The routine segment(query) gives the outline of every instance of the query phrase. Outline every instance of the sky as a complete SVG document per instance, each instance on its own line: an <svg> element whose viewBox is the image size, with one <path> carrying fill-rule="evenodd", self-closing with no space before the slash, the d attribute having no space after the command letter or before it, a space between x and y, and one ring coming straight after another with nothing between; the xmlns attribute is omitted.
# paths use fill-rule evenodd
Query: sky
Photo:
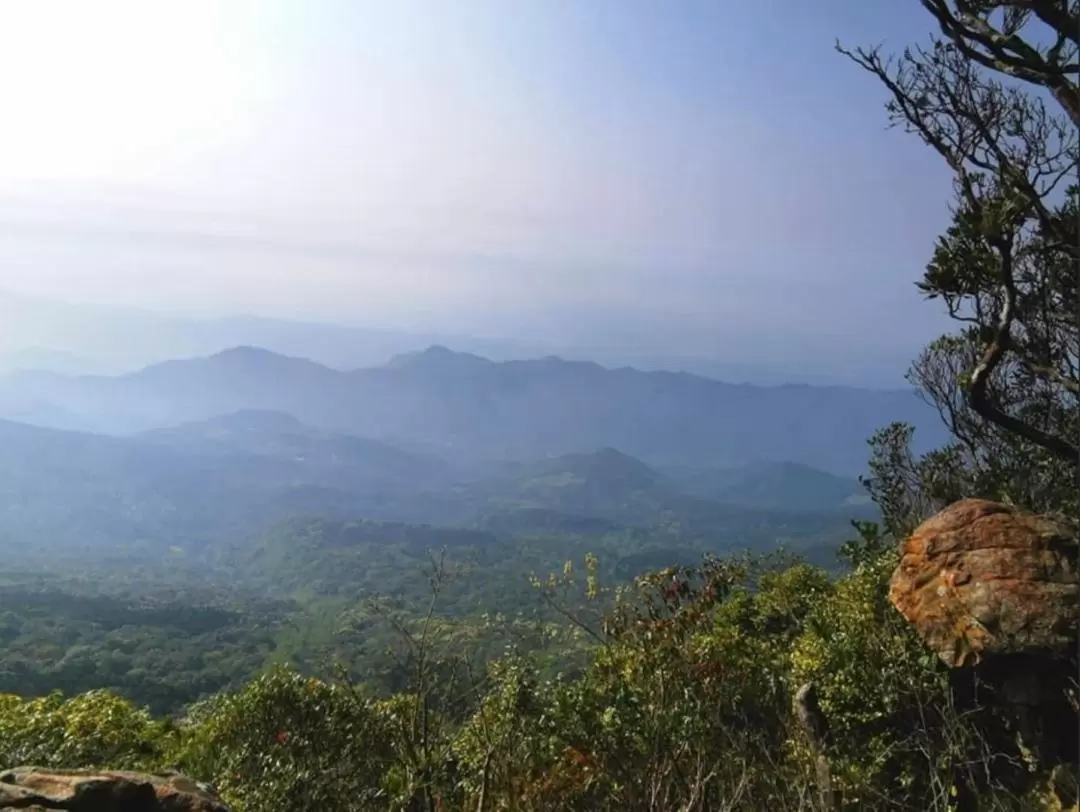
<svg viewBox="0 0 1080 812"><path fill-rule="evenodd" d="M0 289L76 302L115 304L195 316L249 314L389 328L462 332L560 344L631 347L655 354L781 359L827 366L908 355L945 328L940 311L913 287L947 218L950 178L936 157L912 136L887 128L880 85L833 50L834 41L899 49L928 35L931 22L915 0L756 0L738 3L717 0L278 0L0 0Z"/></svg>

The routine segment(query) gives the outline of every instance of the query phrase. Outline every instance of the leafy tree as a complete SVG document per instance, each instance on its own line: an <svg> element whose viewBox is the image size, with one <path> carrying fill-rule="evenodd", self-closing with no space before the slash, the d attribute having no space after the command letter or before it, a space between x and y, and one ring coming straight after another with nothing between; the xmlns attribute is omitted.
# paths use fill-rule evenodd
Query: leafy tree
<svg viewBox="0 0 1080 812"><path fill-rule="evenodd" d="M175 759L184 771L212 783L225 798L246 812L259 812L284 809L320 809L328 812L385 809L382 786L392 760L387 728L375 702L344 686L305 677L283 667L256 679L236 693L222 694L194 708Z"/></svg>
<svg viewBox="0 0 1080 812"><path fill-rule="evenodd" d="M972 475L960 450L954 443L916 458L911 449L913 429L905 424L893 424L877 431L869 442L871 453L869 464L871 475L863 480L881 513L886 534L892 544L908 535L926 518L959 498L972 495ZM855 525L865 541L869 541L870 523Z"/></svg>
<svg viewBox="0 0 1080 812"><path fill-rule="evenodd" d="M146 769L160 765L175 737L175 729L170 723L154 720L147 711L138 708L130 702L106 691L92 691L67 699L57 693L27 701L13 695L0 695L0 765L11 766L30 764L46 767L80 768L84 767Z"/></svg>
<svg viewBox="0 0 1080 812"><path fill-rule="evenodd" d="M581 620L569 616L566 623L594 643L592 659L574 679L543 681L516 659L493 669L494 688L463 732L459 745L463 767L485 766L483 790L503 802L513 797L522 809L742 809L798 807L809 786L787 760L784 744L788 737L787 654L809 608L832 589L826 573L801 564L790 568L752 559L708 560L701 567L675 567L638 577L631 588L618 591L614 608L587 630ZM564 597L571 573L568 566L562 578L537 583L551 601ZM595 562L586 561L585 594L600 595ZM492 756L505 750L515 754L509 765Z"/></svg>
<svg viewBox="0 0 1080 812"><path fill-rule="evenodd" d="M1080 337L1077 289L1080 278L1080 189L1075 180L1079 162L1080 1L1064 0L920 0L940 29L926 47L913 47L890 59L876 49L839 49L887 88L889 120L916 134L945 160L954 175L955 199L950 226L939 239L918 286L928 298L942 301L958 329L930 344L913 364L908 377L922 397L936 408L952 436L952 443L918 459L910 452L911 428L897 424L873 437L869 490L881 509L886 535L901 538L936 510L962 496L979 496L1080 518ZM985 711L972 709L978 718L961 719L952 705L953 695L931 669L919 670L920 647L885 602L885 580L894 562L881 556L880 584L868 582L876 564L865 555L838 597L863 581L866 592L861 602L868 610L875 594L883 611L849 617L842 625L828 620L828 606L812 621L801 658L832 633L864 638L859 646L869 674L903 673L881 706L875 691L850 696L884 725L873 737L842 735L841 740L865 742L850 757L834 752L843 780L852 780L851 766L880 773L869 783L941 802L942 774L950 787L987 787L986 777L1003 780L1010 758L1019 755ZM821 705L837 724L858 719L842 707L844 665L820 658ZM848 552L858 557L875 541L872 532ZM961 775L963 764L982 764L985 775ZM1019 792L1031 786L1013 775L1012 788ZM920 754L934 754L930 767L917 765ZM822 651L841 652L829 643Z"/></svg>
<svg viewBox="0 0 1080 812"><path fill-rule="evenodd" d="M898 57L884 57L878 49L838 49L880 80L891 96L886 108L891 121L914 133L942 156L954 174L956 197L952 224L939 241L918 287L930 298L942 300L960 329L931 345L913 366L909 379L940 412L956 441L931 462L953 493L960 490L1014 501L1033 508L1076 512L1077 468L1080 463L1080 332L1077 328L1077 285L1080 274L1080 188L1074 183L1078 166L1080 3L1070 0L920 0L941 29L927 47L908 48ZM893 436L892 452L902 449L901 437ZM910 464L902 461L909 475L919 476Z"/></svg>

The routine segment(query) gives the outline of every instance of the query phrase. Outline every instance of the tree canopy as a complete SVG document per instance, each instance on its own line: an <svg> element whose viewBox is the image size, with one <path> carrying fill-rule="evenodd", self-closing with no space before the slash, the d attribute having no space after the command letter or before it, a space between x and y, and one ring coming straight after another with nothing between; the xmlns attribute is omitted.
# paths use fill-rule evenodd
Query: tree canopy
<svg viewBox="0 0 1080 812"><path fill-rule="evenodd" d="M938 410L953 436L953 445L924 462L923 478L937 479L931 489L947 499L958 491L1016 502L1035 509L1076 513L1076 479L1080 456L1080 337L1077 289L1080 260L1078 163L1080 6L1075 0L920 0L939 28L929 43L889 57L876 48L837 48L881 82L890 95L886 107L890 121L916 135L942 157L953 173L956 198L951 225L939 239L918 286L928 298L942 301L958 329L931 344L913 364L908 378ZM904 440L895 432L877 437L879 451Z"/></svg>

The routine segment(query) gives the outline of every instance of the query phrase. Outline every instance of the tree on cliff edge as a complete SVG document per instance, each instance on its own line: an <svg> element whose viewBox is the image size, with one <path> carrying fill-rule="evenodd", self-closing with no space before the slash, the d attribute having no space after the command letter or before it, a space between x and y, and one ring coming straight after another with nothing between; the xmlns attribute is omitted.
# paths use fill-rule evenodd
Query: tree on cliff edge
<svg viewBox="0 0 1080 812"><path fill-rule="evenodd" d="M913 365L908 377L928 401L937 407L956 441L931 459L917 462L903 475L929 486L927 510L963 492L1012 501L1034 509L1077 514L1077 470L1080 465L1080 332L1077 291L1080 272L1080 190L1077 185L1078 135L1080 128L1080 0L919 0L940 29L927 44L887 58L876 48L837 49L880 80L890 95L886 108L891 122L916 134L942 157L953 172L956 197L951 225L938 244L918 286L929 298L942 300L959 329L931 344ZM903 458L904 432L896 426L874 438L876 459ZM886 484L876 475L879 492Z"/></svg>

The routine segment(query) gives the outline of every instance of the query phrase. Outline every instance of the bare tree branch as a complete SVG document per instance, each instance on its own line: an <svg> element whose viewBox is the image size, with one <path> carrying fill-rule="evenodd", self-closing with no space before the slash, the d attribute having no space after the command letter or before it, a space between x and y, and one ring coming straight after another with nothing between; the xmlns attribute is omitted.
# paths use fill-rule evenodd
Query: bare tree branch
<svg viewBox="0 0 1080 812"><path fill-rule="evenodd" d="M935 17L943 34L968 58L986 68L1047 88L1066 111L1076 126L1080 126L1080 92L1075 84L1068 79L1068 74L1079 72L1076 65L1061 63L1062 47L1050 49L1055 58L1049 59L1017 34L1000 31L989 24L987 12L977 13L975 4L967 0L955 0L957 12L953 12L948 0L921 0L922 5ZM1000 3L995 5L1035 12L1038 18L1056 31L1060 38L1077 42L1078 20L1060 4L1031 0L1027 2Z"/></svg>

